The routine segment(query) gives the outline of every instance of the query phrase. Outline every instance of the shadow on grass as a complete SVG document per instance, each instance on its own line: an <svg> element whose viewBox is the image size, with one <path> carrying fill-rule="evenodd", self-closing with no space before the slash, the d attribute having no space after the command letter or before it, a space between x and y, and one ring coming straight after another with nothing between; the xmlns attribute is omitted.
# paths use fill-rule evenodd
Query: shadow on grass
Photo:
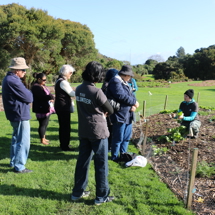
<svg viewBox="0 0 215 215"><path fill-rule="evenodd" d="M58 132L59 130L59 128L57 127L47 127L46 131L49 132ZM33 128L35 127L31 128L31 132L38 132L38 128ZM78 130L71 127L71 133L74 133L72 132L77 133L78 131Z"/></svg>
<svg viewBox="0 0 215 215"><path fill-rule="evenodd" d="M47 145L49 146L41 145L43 144L39 145L31 144L30 148L29 157L31 159L37 161L57 160L64 160L77 159L78 146L77 148L72 148L76 151L72 151L65 152L60 149L60 147L53 146ZM11 139L9 138L4 137L0 137L0 159L10 158L10 149Z"/></svg>
<svg viewBox="0 0 215 215"><path fill-rule="evenodd" d="M41 189L35 189L19 187L13 184L11 185L7 185L3 184L5 185L0 185L0 194L6 196L23 196L35 198L39 198L51 200L66 201L73 203L71 200L71 194L67 194L59 193L54 191L50 191ZM75 204L84 202L87 205L93 205L94 203L94 199L83 199L83 198L77 201L79 202L74 202ZM34 173L29 173L32 174Z"/></svg>

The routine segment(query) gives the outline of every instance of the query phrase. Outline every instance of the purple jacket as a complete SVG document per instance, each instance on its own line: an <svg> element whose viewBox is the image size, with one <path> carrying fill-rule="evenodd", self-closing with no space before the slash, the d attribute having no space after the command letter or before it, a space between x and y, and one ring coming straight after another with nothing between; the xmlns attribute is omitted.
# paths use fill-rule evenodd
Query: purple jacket
<svg viewBox="0 0 215 215"><path fill-rule="evenodd" d="M31 119L30 114L30 103L33 102L33 97L31 91L26 88L18 76L11 72L8 72L2 82L2 94L3 104L6 116L8 120L13 122L18 121L23 121Z"/></svg>

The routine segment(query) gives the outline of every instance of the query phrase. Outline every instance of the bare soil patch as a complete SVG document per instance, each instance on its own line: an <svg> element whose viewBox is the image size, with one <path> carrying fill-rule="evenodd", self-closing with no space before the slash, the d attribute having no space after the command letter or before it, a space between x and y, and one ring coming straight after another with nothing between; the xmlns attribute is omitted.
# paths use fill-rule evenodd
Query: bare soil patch
<svg viewBox="0 0 215 215"><path fill-rule="evenodd" d="M215 84L215 80L207 80L205 81L200 82L202 83L198 83L188 84L188 86L195 86L199 87L214 86Z"/></svg>

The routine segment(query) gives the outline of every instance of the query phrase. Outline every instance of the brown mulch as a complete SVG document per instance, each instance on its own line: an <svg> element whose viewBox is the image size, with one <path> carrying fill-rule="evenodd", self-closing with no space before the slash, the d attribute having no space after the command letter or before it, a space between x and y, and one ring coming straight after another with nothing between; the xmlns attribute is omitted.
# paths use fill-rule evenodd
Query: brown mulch
<svg viewBox="0 0 215 215"><path fill-rule="evenodd" d="M160 142L156 139L160 136L168 134L167 128L174 128L180 126L176 119L171 119L168 114L157 114L147 117L148 121L148 127L145 156L147 157L149 162L160 177L176 195L186 203L189 180L190 176L189 174L192 161L192 153L194 148L198 148L198 162L205 161L208 163L215 163L214 153L215 155L215 143L214 145L215 137L215 121L211 121L210 118L215 115L215 112L209 112L207 116L199 116L202 123L198 138L194 139L186 138L186 139L175 144L164 142ZM213 175L209 178L196 177L195 182L195 191L193 195L192 208L197 214L215 214L215 175ZM133 134L133 141L142 153L142 145L139 145L140 136L144 136L146 128L146 122L142 119L134 125ZM159 155L153 155L153 146L158 148L165 147L169 150L165 154ZM204 202L200 202L202 198Z"/></svg>
<svg viewBox="0 0 215 215"><path fill-rule="evenodd" d="M214 86L215 84L215 80L205 80L207 81L203 81L199 83L188 84L190 85L189 86L205 87L206 86Z"/></svg>

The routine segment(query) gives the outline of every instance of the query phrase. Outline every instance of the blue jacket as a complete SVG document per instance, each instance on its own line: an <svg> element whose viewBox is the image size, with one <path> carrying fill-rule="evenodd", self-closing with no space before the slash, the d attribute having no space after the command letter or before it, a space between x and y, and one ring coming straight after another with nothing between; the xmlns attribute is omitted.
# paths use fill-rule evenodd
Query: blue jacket
<svg viewBox="0 0 215 215"><path fill-rule="evenodd" d="M5 112L7 119L13 122L18 121L22 121L31 119L30 114L30 103L33 102L33 97L31 91L26 88L18 76L11 72L8 72L2 82L2 94L3 104Z"/></svg>
<svg viewBox="0 0 215 215"><path fill-rule="evenodd" d="M123 81L119 75L114 76L109 82L107 92L107 98L112 99L120 103L120 110L118 111L114 111L114 114L110 115L112 123L117 122L128 124L132 123L133 117L133 112L130 111L131 107L136 104L136 99L132 92L131 93L131 89L128 84L128 83Z"/></svg>

